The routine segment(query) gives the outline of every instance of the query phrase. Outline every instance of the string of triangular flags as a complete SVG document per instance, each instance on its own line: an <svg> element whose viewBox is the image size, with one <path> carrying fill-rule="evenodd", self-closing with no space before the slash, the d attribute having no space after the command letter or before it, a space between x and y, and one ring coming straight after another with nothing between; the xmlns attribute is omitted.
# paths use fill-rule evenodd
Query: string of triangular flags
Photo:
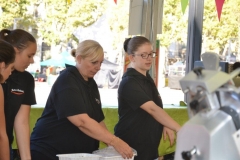
<svg viewBox="0 0 240 160"><path fill-rule="evenodd" d="M222 8L225 0L215 0L216 6L216 8L218 16L219 22L220 20L221 15L222 11ZM184 14L189 1L190 0L181 0L181 6L183 14ZM115 4L117 4L117 0L114 0Z"/></svg>
<svg viewBox="0 0 240 160"><path fill-rule="evenodd" d="M71 0L66 0L69 5L71 2ZM117 0L114 0L115 4L117 4ZM17 1L18 0L16 0L16 1Z"/></svg>
<svg viewBox="0 0 240 160"><path fill-rule="evenodd" d="M225 0L215 0L216 6L216 8L218 16L219 22L220 20L221 15L222 11L222 8ZM184 14L189 1L190 0L181 0L181 5L183 14Z"/></svg>
<svg viewBox="0 0 240 160"><path fill-rule="evenodd" d="M221 14L222 12L222 8L225 0L215 0L217 12L219 21L220 21ZM184 14L187 6L189 2L189 0L181 0L181 6L183 15ZM71 2L71 0L66 0L69 5ZM115 4L117 4L117 0L114 0ZM18 2L18 0L15 1Z"/></svg>

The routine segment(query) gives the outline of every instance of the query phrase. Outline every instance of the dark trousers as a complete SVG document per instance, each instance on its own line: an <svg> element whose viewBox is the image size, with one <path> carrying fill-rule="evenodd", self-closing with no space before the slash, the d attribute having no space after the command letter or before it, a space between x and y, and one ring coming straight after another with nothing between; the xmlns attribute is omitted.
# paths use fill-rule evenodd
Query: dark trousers
<svg viewBox="0 0 240 160"><path fill-rule="evenodd" d="M52 160L52 159L39 152L32 150L31 151L31 159L34 160ZM57 156L56 159L58 159Z"/></svg>
<svg viewBox="0 0 240 160"><path fill-rule="evenodd" d="M20 155L18 149L12 149L10 146L10 160L21 160Z"/></svg>
<svg viewBox="0 0 240 160"><path fill-rule="evenodd" d="M10 148L10 160L14 160L13 157L13 151L11 147Z"/></svg>

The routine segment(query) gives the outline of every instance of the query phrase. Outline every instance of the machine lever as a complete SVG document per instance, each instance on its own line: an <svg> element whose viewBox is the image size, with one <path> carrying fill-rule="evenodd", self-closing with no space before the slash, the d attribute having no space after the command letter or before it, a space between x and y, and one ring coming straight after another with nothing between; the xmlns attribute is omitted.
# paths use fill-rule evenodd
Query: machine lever
<svg viewBox="0 0 240 160"><path fill-rule="evenodd" d="M191 160L192 156L196 154L197 152L197 150L195 146L194 147L192 150L188 151L183 151L182 154L182 158L185 160Z"/></svg>

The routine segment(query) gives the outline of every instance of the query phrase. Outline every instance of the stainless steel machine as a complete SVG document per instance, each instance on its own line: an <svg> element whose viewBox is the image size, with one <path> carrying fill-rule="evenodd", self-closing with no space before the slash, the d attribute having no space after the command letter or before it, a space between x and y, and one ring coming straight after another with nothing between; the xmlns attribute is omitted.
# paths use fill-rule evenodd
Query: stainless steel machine
<svg viewBox="0 0 240 160"><path fill-rule="evenodd" d="M184 94L186 92L187 99L189 119L177 134L177 140L175 156L175 160L240 160L240 93L240 89L234 86L232 79L240 73L240 68L228 74L219 70L219 58L217 54L213 53L206 53L202 55L204 67L206 69L200 68L196 68L179 81Z"/></svg>

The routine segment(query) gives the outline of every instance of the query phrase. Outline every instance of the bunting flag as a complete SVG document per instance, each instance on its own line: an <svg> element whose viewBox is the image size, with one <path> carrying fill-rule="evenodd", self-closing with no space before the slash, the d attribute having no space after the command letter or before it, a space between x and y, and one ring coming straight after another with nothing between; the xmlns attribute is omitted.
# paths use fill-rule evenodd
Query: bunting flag
<svg viewBox="0 0 240 160"><path fill-rule="evenodd" d="M190 0L181 0L182 13L184 14L189 1Z"/></svg>
<svg viewBox="0 0 240 160"><path fill-rule="evenodd" d="M224 0L215 0L216 4L217 14L218 12L218 18L220 22L221 12L222 14L222 9L224 2Z"/></svg>
<svg viewBox="0 0 240 160"><path fill-rule="evenodd" d="M117 0L114 0L115 4L117 4Z"/></svg>

